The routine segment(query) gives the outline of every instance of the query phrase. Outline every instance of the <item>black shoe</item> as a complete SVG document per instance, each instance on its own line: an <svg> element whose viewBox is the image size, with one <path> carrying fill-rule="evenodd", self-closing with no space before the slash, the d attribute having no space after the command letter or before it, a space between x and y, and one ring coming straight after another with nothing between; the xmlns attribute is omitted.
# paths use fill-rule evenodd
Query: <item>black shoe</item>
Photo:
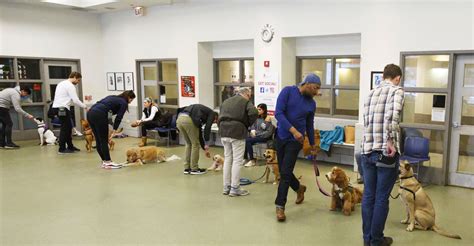
<svg viewBox="0 0 474 246"><path fill-rule="evenodd" d="M68 150L71 150L75 152L79 152L81 150L75 147L71 147L73 148L68 148Z"/></svg>
<svg viewBox="0 0 474 246"><path fill-rule="evenodd" d="M13 143L8 143L3 147L6 149L20 148L21 147Z"/></svg>
<svg viewBox="0 0 474 246"><path fill-rule="evenodd" d="M6 145L2 144L0 145L0 149L2 149L6 147L4 146Z"/></svg>
<svg viewBox="0 0 474 246"><path fill-rule="evenodd" d="M184 172L182 172L186 175L191 173L191 169L184 169Z"/></svg>
<svg viewBox="0 0 474 246"><path fill-rule="evenodd" d="M68 154L74 153L74 151L69 149L65 149L67 150L59 150L58 153L59 155Z"/></svg>
<svg viewBox="0 0 474 246"><path fill-rule="evenodd" d="M191 170L190 173L192 175L201 175L206 173L207 171L206 169L202 169L200 168L196 170Z"/></svg>

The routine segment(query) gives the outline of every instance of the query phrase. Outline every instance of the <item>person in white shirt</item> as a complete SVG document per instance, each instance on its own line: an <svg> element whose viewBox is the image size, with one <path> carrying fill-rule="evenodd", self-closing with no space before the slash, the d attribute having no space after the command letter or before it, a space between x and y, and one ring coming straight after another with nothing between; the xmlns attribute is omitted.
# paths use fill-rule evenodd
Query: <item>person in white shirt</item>
<svg viewBox="0 0 474 246"><path fill-rule="evenodd" d="M141 126L141 142L139 143L139 147L144 147L147 143L147 130L149 130L161 126L160 121L161 114L158 108L153 102L151 98L148 97L144 99L144 108L141 119L136 121L131 125L134 127Z"/></svg>
<svg viewBox="0 0 474 246"><path fill-rule="evenodd" d="M86 105L80 101L78 97L75 85L81 82L83 76L78 72L72 72L67 80L65 80L59 83L56 88L55 95L52 108L60 120L61 124L59 140L59 154L73 153L74 151L81 151L73 145L72 140L72 114L69 107L73 104L78 106L87 110Z"/></svg>

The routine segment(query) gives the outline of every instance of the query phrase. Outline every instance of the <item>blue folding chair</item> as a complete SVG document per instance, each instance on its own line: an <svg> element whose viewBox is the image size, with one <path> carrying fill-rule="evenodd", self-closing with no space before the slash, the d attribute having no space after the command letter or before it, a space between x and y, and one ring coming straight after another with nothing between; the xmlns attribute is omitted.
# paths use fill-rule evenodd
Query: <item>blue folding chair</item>
<svg viewBox="0 0 474 246"><path fill-rule="evenodd" d="M169 127L159 127L152 129L156 131L157 131L157 137L159 137L161 141L161 139L166 139L167 141L167 147L169 147L170 146L171 134L172 131L178 132L176 124L177 119L177 115L173 115L170 123ZM167 135L164 137L159 136L159 133L164 133ZM177 136L176 138L178 138ZM157 138L156 140L158 140Z"/></svg>
<svg viewBox="0 0 474 246"><path fill-rule="evenodd" d="M429 139L424 137L412 137L414 136L405 138L403 155L399 159L408 161L412 165L417 165L416 172L413 173L418 179L419 173L419 169L421 164L426 161L431 161L429 155Z"/></svg>

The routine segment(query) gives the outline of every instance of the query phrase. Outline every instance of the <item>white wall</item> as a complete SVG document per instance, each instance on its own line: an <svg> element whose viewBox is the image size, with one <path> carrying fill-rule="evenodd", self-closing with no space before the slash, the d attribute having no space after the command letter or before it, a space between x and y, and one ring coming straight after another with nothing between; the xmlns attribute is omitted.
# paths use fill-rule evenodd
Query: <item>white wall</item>
<svg viewBox="0 0 474 246"><path fill-rule="evenodd" d="M21 5L0 4L0 55L44 57L80 59L81 63L81 71L83 75L83 95L92 95L94 101L101 98L106 95L105 75L102 60L103 55L100 20L99 16L92 14L75 11L54 9Z"/></svg>

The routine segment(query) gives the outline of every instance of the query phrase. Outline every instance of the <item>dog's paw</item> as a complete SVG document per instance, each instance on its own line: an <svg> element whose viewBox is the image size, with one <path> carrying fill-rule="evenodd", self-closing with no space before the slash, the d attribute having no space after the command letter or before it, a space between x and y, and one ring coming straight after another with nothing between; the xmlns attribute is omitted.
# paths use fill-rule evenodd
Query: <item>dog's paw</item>
<svg viewBox="0 0 474 246"><path fill-rule="evenodd" d="M406 229L407 231L412 232L414 229L414 224L410 224Z"/></svg>
<svg viewBox="0 0 474 246"><path fill-rule="evenodd" d="M406 220L401 220L400 223L403 224L408 224L408 219L404 219Z"/></svg>

